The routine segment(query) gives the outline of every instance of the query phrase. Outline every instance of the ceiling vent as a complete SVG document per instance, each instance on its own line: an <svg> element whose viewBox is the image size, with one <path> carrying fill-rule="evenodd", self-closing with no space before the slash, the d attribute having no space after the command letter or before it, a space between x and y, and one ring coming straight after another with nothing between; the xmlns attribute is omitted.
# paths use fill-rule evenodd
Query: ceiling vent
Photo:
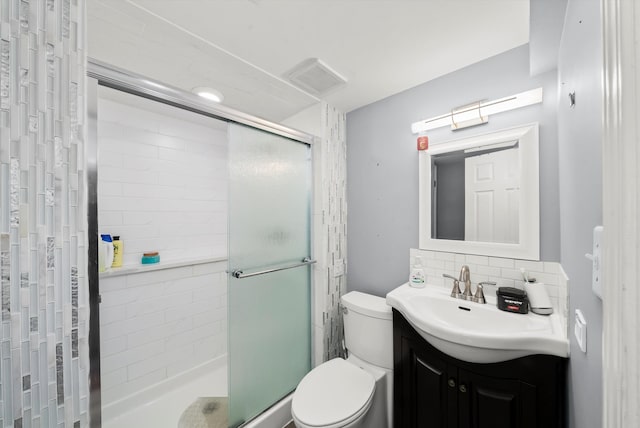
<svg viewBox="0 0 640 428"><path fill-rule="evenodd" d="M320 60L317 58L309 58L296 66L283 76L295 85L311 94L320 96L328 93L338 87L343 85L347 82L345 78L340 75Z"/></svg>

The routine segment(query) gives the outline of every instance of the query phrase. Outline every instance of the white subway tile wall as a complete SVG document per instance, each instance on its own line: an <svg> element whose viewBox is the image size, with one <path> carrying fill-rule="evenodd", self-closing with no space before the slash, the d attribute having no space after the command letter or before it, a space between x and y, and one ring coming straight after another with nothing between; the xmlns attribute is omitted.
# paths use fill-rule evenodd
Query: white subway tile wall
<svg viewBox="0 0 640 428"><path fill-rule="evenodd" d="M0 0L0 291L1 295L0 364L0 427L85 427L89 426L88 409L88 291L86 271L87 235L85 191L86 187L84 138L85 130L85 1L62 1L40 0L18 1Z"/></svg>
<svg viewBox="0 0 640 428"><path fill-rule="evenodd" d="M225 354L227 350L227 288L226 261L221 261L111 277L104 275L100 280L102 301L100 314L101 334L101 365L103 406L108 406L117 401L126 400L146 388L175 376L186 375L190 370Z"/></svg>
<svg viewBox="0 0 640 428"><path fill-rule="evenodd" d="M227 257L227 136L225 123L128 95L115 95L107 90L99 100L98 135L98 203L100 232L120 236L124 244L123 266L139 267L142 252L159 251L162 262ZM101 275L101 354L102 402L106 408L141 394L145 389L177 376L188 378L190 371L225 354L227 346L227 290L226 261L190 264L145 272L130 271L122 275Z"/></svg>
<svg viewBox="0 0 640 428"><path fill-rule="evenodd" d="M525 269L529 276L545 284L555 311L561 315L565 332L567 327L568 305L568 279L560 264L555 262L542 262L504 258L414 249L410 249L410 268L414 266L416 256L420 256L425 271L427 283L452 289L452 280L443 277L442 274L448 274L457 278L463 265L469 266L473 286L482 281L491 281L496 282L496 286L484 286L485 295L495 296L497 287L507 286L523 289L524 285L521 268Z"/></svg>
<svg viewBox="0 0 640 428"><path fill-rule="evenodd" d="M98 144L98 199L100 232L120 236L124 244L124 265L137 265L145 251L160 251L161 261L227 256L227 140L226 125L214 119L201 119L196 123L171 112L175 107L161 106L150 100L136 100L136 107L115 100L100 98L99 103ZM148 111L137 106L146 102L155 104L151 108L161 111ZM212 122L210 126L200 123L208 120Z"/></svg>

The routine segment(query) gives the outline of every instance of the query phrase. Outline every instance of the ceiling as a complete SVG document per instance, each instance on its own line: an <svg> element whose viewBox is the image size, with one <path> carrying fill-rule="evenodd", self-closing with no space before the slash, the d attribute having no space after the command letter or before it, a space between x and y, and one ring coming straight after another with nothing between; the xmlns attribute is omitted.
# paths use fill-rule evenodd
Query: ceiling
<svg viewBox="0 0 640 428"><path fill-rule="evenodd" d="M294 86L283 77L292 67L309 58L318 58L347 79L347 83L324 96L325 100L345 113L528 42L529 38L529 0L87 0L88 52L91 57L186 90L199 86L210 86L224 93L225 105L278 123L321 100Z"/></svg>

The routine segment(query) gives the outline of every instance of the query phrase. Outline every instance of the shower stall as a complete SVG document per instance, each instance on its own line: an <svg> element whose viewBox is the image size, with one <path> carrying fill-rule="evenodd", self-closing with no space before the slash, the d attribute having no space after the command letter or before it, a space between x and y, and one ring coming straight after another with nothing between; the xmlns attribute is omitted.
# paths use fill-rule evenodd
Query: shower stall
<svg viewBox="0 0 640 428"><path fill-rule="evenodd" d="M90 61L88 87L89 132L86 151L88 155L90 326L91 389L90 400L92 426L118 427L137 426L173 427L224 419L229 427L244 426L291 392L312 366L312 231L312 136L217 105L211 105L190 94L95 61ZM124 248L122 266L98 271L97 255L100 234L119 236ZM160 263L140 264L144 252L159 252Z"/></svg>

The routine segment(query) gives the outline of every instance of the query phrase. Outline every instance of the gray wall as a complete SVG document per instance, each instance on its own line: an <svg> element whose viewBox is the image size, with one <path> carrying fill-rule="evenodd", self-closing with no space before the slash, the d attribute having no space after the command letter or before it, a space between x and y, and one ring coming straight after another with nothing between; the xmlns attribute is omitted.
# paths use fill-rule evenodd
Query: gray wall
<svg viewBox="0 0 640 428"><path fill-rule="evenodd" d="M567 0L530 0L530 32L529 41L531 57L530 66L531 75L536 75L545 72L557 69L559 48L564 22L565 13L567 5Z"/></svg>
<svg viewBox="0 0 640 428"><path fill-rule="evenodd" d="M464 240L465 228L465 161L463 156L457 156L455 160L445 161L436 161L437 167L437 180L436 217L437 229L435 235L432 229L432 235L440 239Z"/></svg>
<svg viewBox="0 0 640 428"><path fill-rule="evenodd" d="M347 182L348 216L348 288L382 296L409 278L409 248L418 248L418 152L416 148L416 136L411 133L410 126L412 122L442 114L455 107L483 99L494 99L542 86L545 94L543 103L492 116L488 124L455 132L443 127L428 133L431 142L462 138L534 122L540 123L541 259L548 261L560 261L560 240L558 172L557 117L557 75L555 71L529 77L529 46L524 45L354 111L347 115Z"/></svg>
<svg viewBox="0 0 640 428"><path fill-rule="evenodd" d="M602 111L602 59L600 9L600 0L569 0L559 58L559 71L560 89L558 115L559 137L561 235L561 263L569 278L570 311L569 316L570 325L569 332L573 331L574 309L579 308L584 313L587 323L587 354L582 353L571 334L570 386L569 401L571 426L578 428L594 428L602 426L602 303L591 291L591 262L583 256L592 251L592 228L602 223L602 173L601 169ZM569 108L568 93L576 91L576 104L574 108Z"/></svg>

